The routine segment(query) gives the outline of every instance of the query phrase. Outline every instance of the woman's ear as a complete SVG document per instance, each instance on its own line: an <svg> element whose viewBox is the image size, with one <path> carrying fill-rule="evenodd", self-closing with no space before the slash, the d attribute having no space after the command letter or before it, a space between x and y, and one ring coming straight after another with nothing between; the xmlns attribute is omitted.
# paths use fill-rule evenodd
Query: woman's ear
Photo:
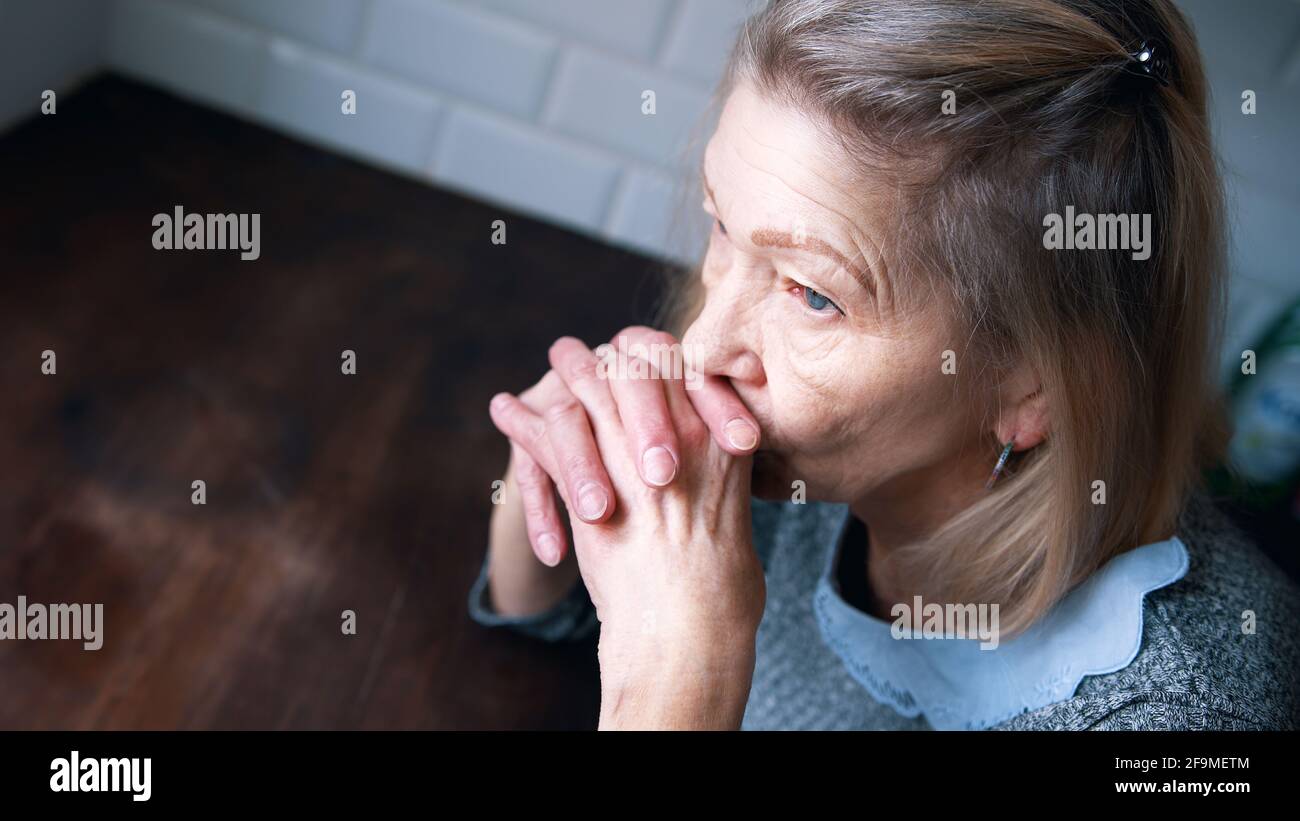
<svg viewBox="0 0 1300 821"><path fill-rule="evenodd" d="M1049 409L1040 381L1031 368L1024 366L1004 384L1001 407L994 430L999 442L1004 443L1014 440L1014 451L1028 450L1041 444L1047 437L1050 427Z"/></svg>

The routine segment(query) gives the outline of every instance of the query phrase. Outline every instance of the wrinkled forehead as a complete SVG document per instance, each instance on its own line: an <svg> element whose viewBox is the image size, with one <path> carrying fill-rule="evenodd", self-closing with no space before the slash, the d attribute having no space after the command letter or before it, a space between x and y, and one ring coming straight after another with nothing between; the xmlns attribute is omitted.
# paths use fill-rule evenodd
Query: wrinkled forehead
<svg viewBox="0 0 1300 821"><path fill-rule="evenodd" d="M729 95L716 129L705 151L704 172L723 205L745 206L769 221L777 216L792 221L796 216L841 218L852 215L863 204L856 201L853 186L845 169L847 159L811 118L788 105L760 94L747 84L739 84Z"/></svg>
<svg viewBox="0 0 1300 821"><path fill-rule="evenodd" d="M866 173L837 141L828 136L828 125L788 104L758 92L748 83L739 83L728 97L717 127L706 148L702 171L728 229L746 235L761 228L818 237L874 268L888 261L881 255L894 232L897 192L883 177L876 179Z"/></svg>

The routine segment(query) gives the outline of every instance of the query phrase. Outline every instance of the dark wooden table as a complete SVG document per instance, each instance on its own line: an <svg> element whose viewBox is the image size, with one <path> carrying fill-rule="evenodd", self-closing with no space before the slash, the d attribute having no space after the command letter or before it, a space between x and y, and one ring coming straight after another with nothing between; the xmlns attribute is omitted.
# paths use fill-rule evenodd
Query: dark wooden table
<svg viewBox="0 0 1300 821"><path fill-rule="evenodd" d="M601 342L627 323L646 319L660 290L654 263L547 225L370 168L118 78L103 77L0 139L0 601L103 603L105 645L94 653L71 641L0 641L0 728L588 728L599 710L594 643L553 647L469 621L465 596L483 557L491 487L506 462L507 446L488 421L487 401L496 390L522 390L545 372L545 347L565 332ZM261 259L241 262L236 251L154 251L151 218L179 204L191 212L261 213ZM490 244L492 220L508 220L508 245ZM357 351L357 375L340 373L345 348ZM341 612L357 613L358 635L342 635ZM191 504L192 480L207 484L207 505ZM41 353L57 354L57 375L41 374Z"/></svg>

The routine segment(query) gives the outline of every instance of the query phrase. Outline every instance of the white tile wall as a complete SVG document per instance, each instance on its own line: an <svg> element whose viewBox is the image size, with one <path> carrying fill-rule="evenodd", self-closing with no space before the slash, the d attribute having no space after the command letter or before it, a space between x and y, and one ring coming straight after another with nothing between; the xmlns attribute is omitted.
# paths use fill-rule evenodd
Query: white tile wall
<svg viewBox="0 0 1300 821"><path fill-rule="evenodd" d="M556 40L512 20L485 14L475 8L426 0L374 0L369 26L360 48L361 61L449 94L498 109L521 118L530 118L539 108L556 49Z"/></svg>
<svg viewBox="0 0 1300 821"><path fill-rule="evenodd" d="M702 247L703 225L693 197L679 197L677 167L696 158L706 134L700 121L739 24L761 0L112 0L0 0L0 126L37 108L40 89L76 79L102 59L115 69L200 101L415 177L462 190L643 251L689 259ZM1290 244L1300 220L1300 155L1293 142L1300 131L1300 3L1295 0L1179 0L1198 31L1212 85L1214 126L1234 204L1236 288L1229 331L1233 338L1248 338L1275 305L1300 291L1300 265ZM1258 93L1259 113L1250 118L1240 112L1240 93L1248 87ZM345 118L338 108L344 87L358 92L358 114ZM641 115L641 92L655 90L657 114Z"/></svg>
<svg viewBox="0 0 1300 821"><path fill-rule="evenodd" d="M191 0L196 4L218 13L226 15L269 31L278 32L304 43L341 53L350 53L356 46L366 5L355 0Z"/></svg>
<svg viewBox="0 0 1300 821"><path fill-rule="evenodd" d="M160 86L190 98L245 115L252 115L257 92L266 70L268 34L229 21L222 17L196 13L188 6L163 0L121 0L115 8L109 32L107 54L109 64L122 73Z"/></svg>
<svg viewBox="0 0 1300 821"><path fill-rule="evenodd" d="M705 114L709 99L708 91L693 84L678 81L653 68L636 65L586 49L575 48L567 51L561 60L552 87L552 98L544 118L549 128L617 150L646 161L673 166L690 162L678 159L681 152L688 146L693 126L699 124ZM643 94L652 91L653 114L643 104Z"/></svg>
<svg viewBox="0 0 1300 821"><path fill-rule="evenodd" d="M613 201L605 226L605 235L615 242L653 254L689 259L692 249L703 247L707 238L708 222L694 219L701 197L687 183L687 178L672 176L647 168L633 168L626 172Z"/></svg>
<svg viewBox="0 0 1300 821"><path fill-rule="evenodd" d="M504 15L532 23L544 30L566 36L575 41L593 44L625 57L640 60L651 59L667 25L674 0L516 0L461 0L468 5L488 8ZM735 5L727 0L714 1L718 7Z"/></svg>
<svg viewBox="0 0 1300 821"><path fill-rule="evenodd" d="M748 0L744 2L717 2L713 0L683 0L680 13L676 17L665 47L663 64L672 71L699 81L711 87L721 78L730 47L735 40L741 25L750 14L762 6L761 0Z"/></svg>
<svg viewBox="0 0 1300 821"><path fill-rule="evenodd" d="M48 89L56 93L56 103L102 65L103 33L111 9L98 0L68 0L60 4L27 0L0 0L0 131L40 111L42 92Z"/></svg>
<svg viewBox="0 0 1300 821"><path fill-rule="evenodd" d="M289 41L277 38L271 44L268 70L257 105L258 117L306 140L361 157L379 165L418 176L424 172L435 141L436 128L446 107L441 100L423 89L357 67L326 54L309 51ZM352 90L356 96L355 114L342 116L343 90Z"/></svg>
<svg viewBox="0 0 1300 821"><path fill-rule="evenodd" d="M735 28L756 0L114 0L105 48L108 65L133 77L401 173L451 187L644 252L690 260L703 248L705 218L697 210L678 214L679 166L696 162L707 134L703 118ZM357 115L344 117L339 108L344 88L357 91ZM642 91L656 92L656 114L641 114Z"/></svg>
<svg viewBox="0 0 1300 821"><path fill-rule="evenodd" d="M599 228L620 168L617 159L550 135L538 128L462 107L452 113L434 163L433 174L437 182L529 211L548 214L563 222L595 231Z"/></svg>
<svg viewBox="0 0 1300 821"><path fill-rule="evenodd" d="M1225 175L1232 240L1232 290L1224 358L1227 367L1240 367L1239 352L1250 344L1285 304L1300 295L1300 261L1292 244L1300 231L1300 154L1295 149L1300 131L1300 77L1291 77L1288 69L1300 59L1300 4L1291 0L1254 0L1229 4L1216 0L1178 0L1196 30L1210 84L1210 108L1215 140ZM1248 116L1241 111L1243 90L1256 92L1257 113Z"/></svg>

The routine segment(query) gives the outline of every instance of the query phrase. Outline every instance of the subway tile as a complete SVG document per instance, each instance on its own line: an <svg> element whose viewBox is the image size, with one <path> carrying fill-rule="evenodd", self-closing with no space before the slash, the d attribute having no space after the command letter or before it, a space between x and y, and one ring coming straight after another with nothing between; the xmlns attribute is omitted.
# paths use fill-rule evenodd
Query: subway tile
<svg viewBox="0 0 1300 821"><path fill-rule="evenodd" d="M555 49L553 40L517 22L446 2L411 2L407 0L377 0L361 51L364 61L419 83L521 117L531 117L540 105Z"/></svg>
<svg viewBox="0 0 1300 821"><path fill-rule="evenodd" d="M741 26L750 14L762 5L755 0L684 0L684 4L667 39L662 62L667 68L712 86L721 79L727 58Z"/></svg>
<svg viewBox="0 0 1300 821"><path fill-rule="evenodd" d="M233 17L309 44L340 52L350 51L354 47L365 6L360 0L187 0L215 12Z"/></svg>
<svg viewBox="0 0 1300 821"><path fill-rule="evenodd" d="M241 113L250 113L265 64L266 42L264 37L245 28L183 6L151 0L124 0L116 7L109 35L108 62L115 69L196 100Z"/></svg>
<svg viewBox="0 0 1300 821"><path fill-rule="evenodd" d="M662 71L646 69L585 50L575 50L565 53L560 63L545 124L559 131L590 140L666 167L690 165L702 146L696 144L694 153L686 154L692 137L701 144L706 136L700 132L710 96L698 87L672 78ZM643 114L643 94L646 90L654 92L654 114Z"/></svg>
<svg viewBox="0 0 1300 821"><path fill-rule="evenodd" d="M432 95L353 65L304 50L284 40L272 43L267 81L257 109L261 118L312 142L323 144L416 175L424 175L431 153L441 105ZM356 114L342 113L342 93L346 89L356 93Z"/></svg>
<svg viewBox="0 0 1300 821"><path fill-rule="evenodd" d="M611 241L654 255L683 262L694 262L703 252L707 241L708 218L698 206L698 198L690 192L691 180L685 176L677 178L652 170L634 168L627 172L612 206L604 234Z"/></svg>
<svg viewBox="0 0 1300 821"><path fill-rule="evenodd" d="M548 0L542 3L535 0L474 0L474 4L492 9L594 45L602 46L623 56L646 59L650 57L661 38L671 10L670 0Z"/></svg>
<svg viewBox="0 0 1300 821"><path fill-rule="evenodd" d="M613 159L559 140L534 127L491 114L456 109L444 125L432 175L440 183L504 205L594 231L599 229L619 168Z"/></svg>

